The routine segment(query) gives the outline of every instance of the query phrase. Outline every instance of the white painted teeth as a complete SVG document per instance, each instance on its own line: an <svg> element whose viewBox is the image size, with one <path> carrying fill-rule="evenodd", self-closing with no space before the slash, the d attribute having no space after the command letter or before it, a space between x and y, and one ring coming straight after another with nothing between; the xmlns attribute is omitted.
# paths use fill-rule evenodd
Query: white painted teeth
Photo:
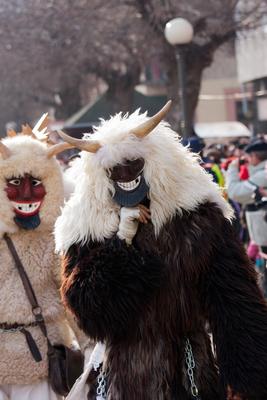
<svg viewBox="0 0 267 400"><path fill-rule="evenodd" d="M16 210L22 213L26 213L25 214L29 213L29 214L37 210L39 207L41 203L42 202L28 203L22 203L12 202L13 205Z"/></svg>
<svg viewBox="0 0 267 400"><path fill-rule="evenodd" d="M134 180L129 182L117 182L117 185L122 189L126 191L131 191L135 189L140 185L141 179L141 175Z"/></svg>

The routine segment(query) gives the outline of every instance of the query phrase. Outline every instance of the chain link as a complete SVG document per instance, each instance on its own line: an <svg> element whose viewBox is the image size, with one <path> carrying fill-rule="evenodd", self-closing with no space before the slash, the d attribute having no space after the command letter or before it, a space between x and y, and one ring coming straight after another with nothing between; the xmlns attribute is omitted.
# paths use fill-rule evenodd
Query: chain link
<svg viewBox="0 0 267 400"><path fill-rule="evenodd" d="M106 375L105 371L101 371L103 370L101 369L100 373L97 379L97 384L96 395L96 400L104 400L107 398L106 385Z"/></svg>
<svg viewBox="0 0 267 400"><path fill-rule="evenodd" d="M0 329L0 333L12 333L19 332L24 328L22 327L18 327L16 328L4 329Z"/></svg>
<svg viewBox="0 0 267 400"><path fill-rule="evenodd" d="M30 323L26 325L18 325L17 327L13 328L0 328L0 334L3 333L13 333L20 332L24 329L26 328L33 327L37 326L37 323L35 322L31 322L33 323Z"/></svg>
<svg viewBox="0 0 267 400"><path fill-rule="evenodd" d="M194 358L191 344L188 338L186 339L185 350L185 361L186 365L187 373L190 383L190 387L192 396L197 399L201 399L200 398L198 395L198 389L195 382L194 378L194 374L195 362Z"/></svg>
<svg viewBox="0 0 267 400"><path fill-rule="evenodd" d="M200 400L198 389L195 382L194 377L195 362L194 358L191 344L188 338L186 339L185 350L185 361L186 365L187 373L190 383L190 387L192 396L197 400ZM106 400L107 398L106 383L106 372L101 369L100 373L97 379L96 400Z"/></svg>

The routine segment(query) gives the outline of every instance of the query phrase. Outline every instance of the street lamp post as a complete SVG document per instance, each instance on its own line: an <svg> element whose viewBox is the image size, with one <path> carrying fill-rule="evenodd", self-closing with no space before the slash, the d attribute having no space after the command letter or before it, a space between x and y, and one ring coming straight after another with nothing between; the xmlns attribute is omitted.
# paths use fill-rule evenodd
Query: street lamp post
<svg viewBox="0 0 267 400"><path fill-rule="evenodd" d="M185 19L181 18L176 18L171 20L166 24L165 29L165 37L168 42L175 47L176 57L178 68L179 97L179 102L181 109L181 124L182 136L188 138L190 135L190 126L188 118L188 112L186 90L186 71L185 58L186 46L192 41L193 37L193 28L190 22Z"/></svg>

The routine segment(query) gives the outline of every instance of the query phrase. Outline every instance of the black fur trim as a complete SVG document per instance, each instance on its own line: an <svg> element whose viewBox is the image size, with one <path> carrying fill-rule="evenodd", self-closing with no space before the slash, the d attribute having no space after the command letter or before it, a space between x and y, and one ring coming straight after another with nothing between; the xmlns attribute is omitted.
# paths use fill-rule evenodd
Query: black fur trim
<svg viewBox="0 0 267 400"><path fill-rule="evenodd" d="M214 203L201 204L195 211L177 215L163 227L158 237L155 236L152 224L140 224L134 243L136 249L127 247L124 243L104 243L90 242L85 246L72 246L65 260L62 292L65 302L75 313L83 329L91 336L99 340L108 339L115 340L125 334L123 339L115 343L108 343L107 364L109 371L108 387L110 400L124 399L139 400L152 399L187 400L191 397L184 365L184 337L190 337L196 363L195 380L202 400L227 400L227 386L242 394L242 400L267 400L267 308L256 282L255 272L233 230L232 226L223 216L221 211ZM208 319L216 347L217 362L214 361L204 327ZM156 255L156 259L140 255L146 253ZM138 340L130 340L139 332ZM164 284L160 281L164 269Z"/></svg>
<svg viewBox="0 0 267 400"><path fill-rule="evenodd" d="M214 339L222 383L225 391L229 385L235 393L240 393L242 399L255 400L267 400L267 313L266 304L257 285L255 272L238 240L233 233L233 229L228 221L223 221L222 231L224 235L215 232L214 239L218 244L211 261L211 267L203 277L202 286L202 295L205 302L205 308L211 327Z"/></svg>
<svg viewBox="0 0 267 400"><path fill-rule="evenodd" d="M155 291L162 283L162 264L153 256L142 253L131 246L127 246L124 241L116 238L99 247L90 251L83 251L83 258L76 260L76 266L62 285L62 294L64 301L77 317L80 327L92 338L99 341L108 340L115 341L127 336L127 340L137 333L136 329L138 317L148 305Z"/></svg>

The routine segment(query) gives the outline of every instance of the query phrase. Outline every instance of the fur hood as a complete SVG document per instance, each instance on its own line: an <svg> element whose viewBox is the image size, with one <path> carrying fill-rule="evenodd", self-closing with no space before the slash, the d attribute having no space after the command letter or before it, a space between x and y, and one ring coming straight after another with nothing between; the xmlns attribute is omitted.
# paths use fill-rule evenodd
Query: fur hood
<svg viewBox="0 0 267 400"><path fill-rule="evenodd" d="M101 142L101 148L95 153L81 152L81 159L72 167L79 171L79 177L73 194L70 199L65 205L62 214L57 220L55 228L56 250L64 253L73 243L80 242L84 243L89 239L100 241L110 237L118 230L119 216L119 207L112 201L113 186L112 182L108 177L107 170L127 159L143 158L145 161L144 176L149 188L150 207L152 223L157 236L164 224L176 214L194 210L201 204L208 201L216 203L226 218L231 218L232 214L230 207L221 194L219 187L212 181L212 177L199 165L198 158L181 144L178 136L165 122L161 122L149 135L141 139L128 133L134 128L148 119L147 114L139 114L139 109L129 116L118 114L107 121L102 121L99 127L95 128L93 139ZM90 135L83 136L89 139Z"/></svg>
<svg viewBox="0 0 267 400"><path fill-rule="evenodd" d="M54 157L48 159L47 152L47 145L29 136L23 135L18 135L14 137L7 137L1 141L10 151L11 155L5 160L0 153L0 232L1 236L4 232L11 233L15 232L20 229L14 221L15 214L12 205L7 196L5 191L6 185L6 180L15 177L22 176L27 173L41 179L46 191L43 203L40 210L41 225L35 231L52 231L56 219L60 212L60 207L63 203L64 193L62 174L58 163Z"/></svg>

